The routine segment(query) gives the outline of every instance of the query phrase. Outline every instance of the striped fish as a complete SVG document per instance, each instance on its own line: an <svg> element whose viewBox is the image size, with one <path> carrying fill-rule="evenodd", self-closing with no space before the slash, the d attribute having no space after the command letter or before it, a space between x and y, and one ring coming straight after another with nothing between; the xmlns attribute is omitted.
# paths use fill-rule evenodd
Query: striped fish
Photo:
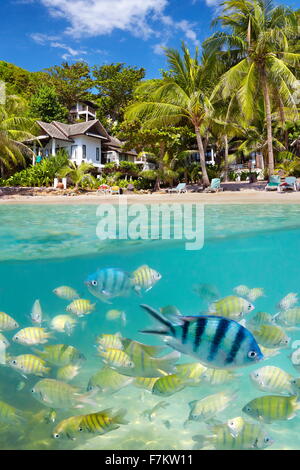
<svg viewBox="0 0 300 470"><path fill-rule="evenodd" d="M25 345L34 345L47 343L48 339L53 337L52 333L46 331L46 329L38 327L28 327L19 331L18 333L14 335L13 340L15 342Z"/></svg>
<svg viewBox="0 0 300 470"><path fill-rule="evenodd" d="M216 316L212 316L178 317L178 324L175 324L166 319L157 311L146 305L141 305L148 313L162 324L164 328L151 330L143 330L144 333L151 333L165 336L167 344L174 349L197 358L198 361L209 367L225 369L245 366L253 364L263 359L263 356L257 343L251 332L238 323L233 320Z"/></svg>
<svg viewBox="0 0 300 470"><path fill-rule="evenodd" d="M175 364L180 356L179 352L175 351L171 352L171 353L161 357L153 357L146 353L141 344L132 340L129 347L126 350L126 356L127 354L134 365L133 368L128 369L128 368L119 367L118 370L122 374L131 376L132 377L145 377L150 378L161 377L171 373L175 372Z"/></svg>
<svg viewBox="0 0 300 470"><path fill-rule="evenodd" d="M280 312L273 317L278 324L284 327L291 327L300 326L300 307L294 307Z"/></svg>
<svg viewBox="0 0 300 470"><path fill-rule="evenodd" d="M151 268L147 265L143 265L134 271L131 278L134 289L137 293L141 293L142 290L149 291L162 277L160 273Z"/></svg>
<svg viewBox="0 0 300 470"><path fill-rule="evenodd" d="M19 324L11 317L5 313L4 312L0 312L0 331L7 331L15 329L19 327Z"/></svg>
<svg viewBox="0 0 300 470"><path fill-rule="evenodd" d="M54 345L49 345L45 346L43 351L35 349L34 352L40 356L40 357L48 362L52 365L59 367L63 367L72 364L76 364L85 361L85 357L79 350L72 346L65 344L56 344Z"/></svg>
<svg viewBox="0 0 300 470"><path fill-rule="evenodd" d="M241 297L233 296L228 296L213 303L209 306L209 312L215 315L224 317L236 320L241 320L244 316L252 311L254 307L250 302Z"/></svg>
<svg viewBox="0 0 300 470"><path fill-rule="evenodd" d="M292 375L277 367L273 366L266 366L252 372L251 371L250 377L252 381L259 389L263 391L281 394L289 394L293 395L293 391L291 383Z"/></svg>
<svg viewBox="0 0 300 470"><path fill-rule="evenodd" d="M283 348L288 346L290 339L286 334L284 330L280 326L272 325L262 325L258 328L252 329L253 334L259 343L268 348Z"/></svg>
<svg viewBox="0 0 300 470"><path fill-rule="evenodd" d="M96 304L91 304L90 300L84 299L76 299L66 307L66 311L70 312L79 317L92 313L95 310Z"/></svg>
<svg viewBox="0 0 300 470"><path fill-rule="evenodd" d="M127 410L121 409L114 414L112 413L112 409L107 409L99 412L90 414L84 415L81 421L79 432L87 432L101 435L119 428L119 424L128 424L128 420L127 422L124 418Z"/></svg>
<svg viewBox="0 0 300 470"><path fill-rule="evenodd" d="M119 332L115 334L102 334L96 337L96 346L97 344L100 349L105 349L109 348L116 349L123 349L123 346L121 334Z"/></svg>
<svg viewBox="0 0 300 470"><path fill-rule="evenodd" d="M128 369L132 370L134 368L134 364L129 355L122 350L116 349L107 348L106 350L98 350L99 354L102 358L103 362L107 364L111 367L113 368Z"/></svg>
<svg viewBox="0 0 300 470"><path fill-rule="evenodd" d="M253 418L259 421L262 421L269 424L274 421L289 420L296 416L296 411L300 409L300 403L297 402L298 397L295 395L287 397L286 396L268 395L254 399L247 404L243 407L242 411Z"/></svg>
<svg viewBox="0 0 300 470"><path fill-rule="evenodd" d="M155 383L152 389L152 393L155 395L166 397L171 395L184 389L188 381L180 377L175 374L171 374L163 377L158 378L158 379Z"/></svg>
<svg viewBox="0 0 300 470"><path fill-rule="evenodd" d="M48 367L46 367L46 362L42 359L34 355L30 354L23 354L25 355L20 355L11 359L8 364L13 368L19 371L23 375L30 374L42 377L49 374L51 369Z"/></svg>
<svg viewBox="0 0 300 470"><path fill-rule="evenodd" d="M200 400L195 400L189 403L190 411L188 420L193 421L206 421L210 420L218 413L226 409L236 398L236 394L231 392L220 392L215 394L209 395L205 397Z"/></svg>
<svg viewBox="0 0 300 470"><path fill-rule="evenodd" d="M75 365L72 364L68 365L58 368L56 375L56 378L59 380L63 381L68 382L72 380L78 375L80 370L80 366L79 365Z"/></svg>
<svg viewBox="0 0 300 470"><path fill-rule="evenodd" d="M203 373L208 369L200 363L183 363L185 364L180 364L176 365L176 374L181 377L185 379L188 379L188 385L190 386L194 385L198 385L202 378Z"/></svg>
<svg viewBox="0 0 300 470"><path fill-rule="evenodd" d="M102 301L106 303L111 303L110 299L117 297L122 297L128 295L132 289L132 283L131 279L130 274L118 268L106 268L104 269L99 269L96 273L89 275L85 283L90 293L98 298Z"/></svg>
<svg viewBox="0 0 300 470"><path fill-rule="evenodd" d="M136 377L134 380L133 385L139 388L145 389L146 390L152 392L153 387L158 378L150 378L140 377Z"/></svg>
<svg viewBox="0 0 300 470"><path fill-rule="evenodd" d="M52 434L53 439L58 439L67 438L71 440L75 440L78 434L80 426L81 421L83 417L83 415L80 415L76 416L72 416L63 420L57 424Z"/></svg>
<svg viewBox="0 0 300 470"><path fill-rule="evenodd" d="M105 366L91 377L88 382L87 391L90 391L96 389L104 393L114 393L125 387L130 384L133 380L133 378L120 374L114 370L109 367Z"/></svg>
<svg viewBox="0 0 300 470"><path fill-rule="evenodd" d="M201 379L206 382L210 383L212 385L221 385L230 381L231 381L236 378L236 376L233 371L226 369L219 369L207 368L203 373L201 376Z"/></svg>
<svg viewBox="0 0 300 470"><path fill-rule="evenodd" d="M239 433L235 437L231 432L229 428L226 424L217 426L210 428L213 434L208 436L203 436L199 435L193 436L193 440L198 443L194 449L199 449L204 447L219 450L254 450L263 449L271 446L274 442L264 429L259 424L245 423Z"/></svg>
<svg viewBox="0 0 300 470"><path fill-rule="evenodd" d="M32 392L32 396L44 405L51 408L82 408L84 402L93 406L97 406L97 404L89 399L94 395L93 391L86 394L80 394L78 388L64 382L53 379L43 379L36 383L31 391Z"/></svg>

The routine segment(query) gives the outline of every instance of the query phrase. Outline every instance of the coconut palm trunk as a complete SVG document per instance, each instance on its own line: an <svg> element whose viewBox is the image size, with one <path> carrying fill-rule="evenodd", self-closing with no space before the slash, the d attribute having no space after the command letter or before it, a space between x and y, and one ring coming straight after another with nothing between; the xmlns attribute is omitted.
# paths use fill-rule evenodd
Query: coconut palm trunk
<svg viewBox="0 0 300 470"><path fill-rule="evenodd" d="M271 107L269 89L268 87L266 73L264 69L262 69L261 74L261 79L264 99L264 103L266 116L267 136L268 160L268 169L269 175L273 174L274 170L274 164L273 141L272 124L271 111Z"/></svg>
<svg viewBox="0 0 300 470"><path fill-rule="evenodd" d="M229 153L228 142L228 138L227 134L225 135L224 136L224 142L225 160L224 177L225 182L228 182L228 175L229 163L228 159Z"/></svg>
<svg viewBox="0 0 300 470"><path fill-rule="evenodd" d="M206 165L205 154L202 139L200 132L199 127L195 125L195 130L200 158L200 162L202 174L202 178L203 184L206 188L207 187L211 184L210 183L207 172Z"/></svg>

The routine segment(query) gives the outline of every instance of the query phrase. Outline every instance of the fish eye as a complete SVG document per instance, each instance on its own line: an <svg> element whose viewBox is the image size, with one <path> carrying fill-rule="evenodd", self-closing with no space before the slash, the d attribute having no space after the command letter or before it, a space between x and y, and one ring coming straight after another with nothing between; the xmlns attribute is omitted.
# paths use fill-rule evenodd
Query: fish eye
<svg viewBox="0 0 300 470"><path fill-rule="evenodd" d="M264 442L267 443L271 440L270 439L269 437L265 437Z"/></svg>
<svg viewBox="0 0 300 470"><path fill-rule="evenodd" d="M35 392L34 388L30 391L33 393Z"/></svg>
<svg viewBox="0 0 300 470"><path fill-rule="evenodd" d="M249 351L248 356L249 358L254 359L256 356L257 358L257 354L256 351Z"/></svg>
<svg viewBox="0 0 300 470"><path fill-rule="evenodd" d="M98 284L99 283L95 280L91 281L91 283L93 286L97 286Z"/></svg>
<svg viewBox="0 0 300 470"><path fill-rule="evenodd" d="M248 310L251 310L252 307L250 303L248 306Z"/></svg>
<svg viewBox="0 0 300 470"><path fill-rule="evenodd" d="M78 429L79 432L82 432L83 430L82 426L81 428L80 426Z"/></svg>
<svg viewBox="0 0 300 470"><path fill-rule="evenodd" d="M16 335L14 338L15 341L18 341L19 339L18 335L17 337Z"/></svg>
<svg viewBox="0 0 300 470"><path fill-rule="evenodd" d="M15 365L17 364L17 361L16 360L12 360L11 363Z"/></svg>
<svg viewBox="0 0 300 470"><path fill-rule="evenodd" d="M54 433L53 436L56 440L57 439L60 437L60 434L56 433Z"/></svg>
<svg viewBox="0 0 300 470"><path fill-rule="evenodd" d="M133 362L129 362L128 365L130 367L134 367L134 363Z"/></svg>
<svg viewBox="0 0 300 470"><path fill-rule="evenodd" d="M246 407L246 410L247 412L251 412L251 408L250 407Z"/></svg>

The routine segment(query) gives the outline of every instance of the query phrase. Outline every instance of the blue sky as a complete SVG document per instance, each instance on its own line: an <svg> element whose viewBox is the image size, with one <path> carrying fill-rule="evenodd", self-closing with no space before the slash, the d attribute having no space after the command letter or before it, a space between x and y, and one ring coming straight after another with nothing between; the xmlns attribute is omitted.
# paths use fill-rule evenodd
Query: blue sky
<svg viewBox="0 0 300 470"><path fill-rule="evenodd" d="M215 13L219 0L1 0L0 9L2 20L0 32L0 58L31 71L36 71L60 63L65 60L74 61L82 59L91 65L117 62L121 62L146 68L148 78L159 76L159 70L166 64L161 46L179 47L181 41L185 40L192 49L211 33L210 23ZM289 5L299 8L300 0L287 0Z"/></svg>

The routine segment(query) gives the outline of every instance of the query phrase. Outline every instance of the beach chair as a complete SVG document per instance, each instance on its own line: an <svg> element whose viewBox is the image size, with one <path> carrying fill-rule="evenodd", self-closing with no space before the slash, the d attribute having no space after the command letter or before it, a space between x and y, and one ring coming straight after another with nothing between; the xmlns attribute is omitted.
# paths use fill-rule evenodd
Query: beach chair
<svg viewBox="0 0 300 470"><path fill-rule="evenodd" d="M269 181L265 188L266 191L278 190L278 188L281 183L281 179L280 175L271 175L269 179Z"/></svg>
<svg viewBox="0 0 300 470"><path fill-rule="evenodd" d="M279 185L278 187L278 191L281 192L292 190L293 191L297 191L296 177L286 177L284 182Z"/></svg>
<svg viewBox="0 0 300 470"><path fill-rule="evenodd" d="M221 182L220 178L215 178L211 180L211 185L204 190L204 192L214 192L223 191L223 188L221 188Z"/></svg>
<svg viewBox="0 0 300 470"><path fill-rule="evenodd" d="M112 186L110 190L110 191L112 195L115 194L120 194L120 187L118 186Z"/></svg>
<svg viewBox="0 0 300 470"><path fill-rule="evenodd" d="M172 188L168 189L168 192L171 193L185 193L187 192L186 187L186 183L179 183L176 188Z"/></svg>

